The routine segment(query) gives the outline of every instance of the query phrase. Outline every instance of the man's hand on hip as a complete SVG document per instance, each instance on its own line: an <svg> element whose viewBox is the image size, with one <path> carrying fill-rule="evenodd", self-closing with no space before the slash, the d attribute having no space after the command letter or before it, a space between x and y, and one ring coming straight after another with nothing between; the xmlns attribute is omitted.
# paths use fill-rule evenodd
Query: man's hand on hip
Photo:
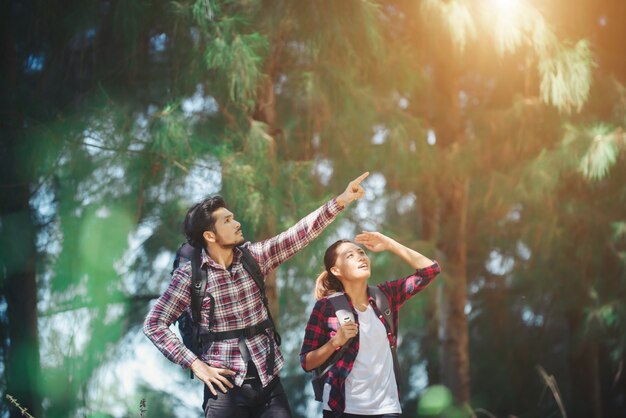
<svg viewBox="0 0 626 418"><path fill-rule="evenodd" d="M213 385L216 385L222 392L226 393L227 391L226 387L233 388L233 384L228 380L227 376L232 376L236 374L235 372L231 370L212 367L203 362L202 360L196 359L191 365L191 369L196 376L206 384L213 395L218 395Z"/></svg>

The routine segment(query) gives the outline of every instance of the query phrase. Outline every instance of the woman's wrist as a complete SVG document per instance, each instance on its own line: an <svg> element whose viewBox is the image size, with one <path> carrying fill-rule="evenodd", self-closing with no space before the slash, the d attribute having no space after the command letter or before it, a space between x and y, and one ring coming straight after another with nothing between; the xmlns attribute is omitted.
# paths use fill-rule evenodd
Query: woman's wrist
<svg viewBox="0 0 626 418"><path fill-rule="evenodd" d="M342 347L344 345L340 343L339 343L336 337L337 336L333 336L330 340L331 346L336 350Z"/></svg>
<svg viewBox="0 0 626 418"><path fill-rule="evenodd" d="M402 251L405 247L404 245L403 245L391 238L387 238L389 239L389 241L387 245L387 251L391 252L397 255L401 255Z"/></svg>

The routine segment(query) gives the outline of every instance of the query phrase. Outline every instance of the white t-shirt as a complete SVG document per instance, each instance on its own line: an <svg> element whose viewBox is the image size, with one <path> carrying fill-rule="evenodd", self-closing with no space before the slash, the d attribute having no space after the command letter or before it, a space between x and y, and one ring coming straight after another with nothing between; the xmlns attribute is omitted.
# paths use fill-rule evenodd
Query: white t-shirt
<svg viewBox="0 0 626 418"><path fill-rule="evenodd" d="M385 327L369 304L364 313L357 310L359 322L359 350L351 371L346 380L345 387L345 413L365 415L375 415L395 413L401 413L401 409L393 367L393 360L387 336ZM324 388L323 399L324 409L329 410L328 404L330 385L326 384Z"/></svg>

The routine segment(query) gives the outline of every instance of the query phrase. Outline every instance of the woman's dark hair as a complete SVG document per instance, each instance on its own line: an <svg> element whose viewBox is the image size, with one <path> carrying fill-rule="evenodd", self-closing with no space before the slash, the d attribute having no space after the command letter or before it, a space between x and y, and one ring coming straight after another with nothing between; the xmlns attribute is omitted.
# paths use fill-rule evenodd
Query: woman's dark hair
<svg viewBox="0 0 626 418"><path fill-rule="evenodd" d="M215 221L213 214L217 209L227 207L224 200L221 196L217 195L205 199L191 207L186 214L183 226L183 231L188 241L193 247L198 248L204 247L204 242L203 233L208 230L215 233Z"/></svg>
<svg viewBox="0 0 626 418"><path fill-rule="evenodd" d="M326 251L324 257L324 264L325 270L320 274L316 280L315 295L318 300L339 291L344 291L343 286L339 280L330 270L335 264L338 256L337 249L342 243L352 243L352 241L345 239L341 239L329 246Z"/></svg>

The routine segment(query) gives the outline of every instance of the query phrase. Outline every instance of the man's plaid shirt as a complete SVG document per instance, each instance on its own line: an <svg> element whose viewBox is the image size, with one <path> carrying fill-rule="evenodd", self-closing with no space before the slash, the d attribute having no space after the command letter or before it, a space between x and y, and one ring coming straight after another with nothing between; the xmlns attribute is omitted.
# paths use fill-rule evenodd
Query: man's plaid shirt
<svg viewBox="0 0 626 418"><path fill-rule="evenodd" d="M394 331L398 329L398 317L399 309L406 301L429 285L441 270L437 262L428 267L416 270L414 274L398 280L385 282L377 285L389 299L392 312L394 330L390 329L382 313L376 304L374 298L370 295L369 302L378 317L385 327L389 341L390 346L397 347L397 338ZM316 301L306 327L304 339L300 354L301 365L304 369L306 354L321 347L335 335L339 326L332 303L326 297ZM345 406L345 381L351 371L359 350L359 338L352 338L348 343L348 347L341 358L330 369L325 380L331 387L328 404L332 411L338 414L343 413ZM345 294L352 309L355 320L358 324L358 316L348 295Z"/></svg>
<svg viewBox="0 0 626 418"><path fill-rule="evenodd" d="M208 324L211 303L214 309L212 330L217 332L234 330L252 326L267 319L267 312L261 299L260 292L254 280L244 268L241 262L241 251L235 247L233 262L228 270L213 261L203 250L203 265L208 267L207 295L203 301L201 313L201 324ZM176 270L168 288L151 309L144 323L144 333L169 360L188 368L197 358L180 340L169 327L185 309L190 310L191 296L191 263L187 263ZM275 237L256 243L244 243L256 260L264 276L268 274L304 247L321 233L335 218L342 209L334 199L300 220L297 224ZM199 357L211 366L235 371L234 384L242 386L247 370L247 366L240 353L237 338L215 342ZM248 339L246 343L263 385L266 386L284 365L284 359L278 345L274 342L276 349L275 370L266 370L267 360L270 350L270 339L274 337L272 331L267 334L262 333Z"/></svg>

